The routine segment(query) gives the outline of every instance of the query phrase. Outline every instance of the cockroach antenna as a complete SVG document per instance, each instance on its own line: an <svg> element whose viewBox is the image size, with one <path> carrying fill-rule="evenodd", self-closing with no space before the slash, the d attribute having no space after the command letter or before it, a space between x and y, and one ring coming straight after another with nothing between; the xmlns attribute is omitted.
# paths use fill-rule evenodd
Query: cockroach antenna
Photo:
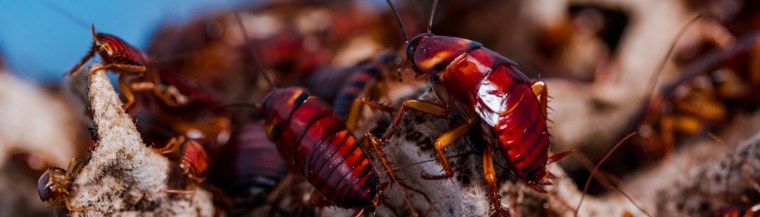
<svg viewBox="0 0 760 217"><path fill-rule="evenodd" d="M256 52L251 45L247 41L249 37L248 38L247 32L245 26L242 21L242 19L239 12L236 12L235 15L236 20L238 24L241 29L243 36L246 41L244 43L247 48L252 56L258 67L260 72L266 80L269 85L271 89L276 89L274 83L271 78L267 75L266 71Z"/></svg>
<svg viewBox="0 0 760 217"><path fill-rule="evenodd" d="M408 38L404 25L398 12L390 0L386 0L386 1L394 13L396 17L396 19L400 28L400 30L404 39L405 43L408 43Z"/></svg>
<svg viewBox="0 0 760 217"><path fill-rule="evenodd" d="M432 25L434 17L438 2L438 0L434 0L432 6L431 10L431 14L428 22L427 31L428 33L432 33Z"/></svg>
<svg viewBox="0 0 760 217"><path fill-rule="evenodd" d="M699 14L693 18L684 25L679 31L676 35L669 47L667 52L661 61L659 62L656 73L653 73L649 79L649 83L644 96L650 97L650 101L653 97L654 90L659 82L660 77L661 73L660 73L664 68L667 62L669 56L671 56L679 39L684 35L691 25L695 23L698 20L702 18L703 14Z"/></svg>
<svg viewBox="0 0 760 217"><path fill-rule="evenodd" d="M65 9L58 5L48 0L44 0L46 1L43 1L43 5L57 12L66 17L70 20L78 24L81 28L86 28L87 24L88 23L81 19L77 16L71 13Z"/></svg>
<svg viewBox="0 0 760 217"><path fill-rule="evenodd" d="M591 181L599 169L600 166L611 156L613 152L617 149L626 141L632 137L637 134L636 131L630 133L622 139L610 149L607 153L594 167L586 181L584 187L583 192L574 212L574 216L577 217L580 209L589 187ZM645 214L649 215L646 211L642 210Z"/></svg>
<svg viewBox="0 0 760 217"><path fill-rule="evenodd" d="M98 42L97 34L95 30L94 24L95 23L91 24L91 33L93 37L93 40L96 42Z"/></svg>

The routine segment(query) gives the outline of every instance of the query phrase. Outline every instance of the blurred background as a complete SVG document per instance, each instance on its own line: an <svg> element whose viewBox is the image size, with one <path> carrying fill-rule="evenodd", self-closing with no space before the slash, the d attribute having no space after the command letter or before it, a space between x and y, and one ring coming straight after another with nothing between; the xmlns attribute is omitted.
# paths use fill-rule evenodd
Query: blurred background
<svg viewBox="0 0 760 217"><path fill-rule="evenodd" d="M0 1L0 28L4 29L0 37L0 52L10 54L6 58L7 66L24 78L36 82L56 82L62 79L62 73L72 67L85 52L91 43L90 24L95 24L97 31L115 34L138 48L146 48L156 30L166 22L181 22L186 21L196 15L233 7L247 2L235 0L205 1L201 0L179 1L136 1L118 2L42 0L38 1Z"/></svg>
<svg viewBox="0 0 760 217"><path fill-rule="evenodd" d="M384 52L400 56L361 93L391 105L404 97L413 98L427 88L426 75L416 76L404 63L404 40L394 17L383 0L290 1L194 0L112 2L33 0L27 1L0 1L0 200L0 216L53 216L53 208L45 208L34 190L37 179L46 167L65 167L71 157L87 155L97 137L87 130L91 125L81 84L70 84L63 76L83 57L91 45L90 23L100 32L114 34L152 58L149 68L161 78L161 90L172 93L172 99L184 102L179 106L169 106L149 93L138 93L136 106L131 111L147 144L160 148L172 136L201 132L211 160L242 152L225 148L247 142L244 138L264 138L239 129L256 129L262 114L254 110L229 110L217 112L213 118L197 118L201 112L226 102L259 102L269 88L260 76L259 65L274 77L277 86L304 86L330 103L336 103L337 90L356 69L360 69ZM631 132L638 132L600 168L605 177L591 183L590 194L597 196L614 194L616 187L635 192L635 186L648 186L660 179L674 179L678 176L648 173L664 166L679 172L728 152L760 130L759 114L760 94L760 2L749 0L536 0L532 1L440 0L432 26L432 33L471 39L519 63L519 68L532 79L546 79L549 89L552 148L555 152L574 150L573 156L559 163L580 188L594 166L616 143ZM271 189L264 187L258 194L219 203L219 209L230 215L252 214L252 209L265 205L265 214L276 213L283 216L314 214L312 209L289 204L276 206L262 202ZM720 214L725 207L749 207L760 202L760 194L749 188L713 197L705 193L707 204L676 215L709 216ZM432 0L418 1L395 1L409 38L425 30ZM240 177L224 177L226 169L212 171L208 186L222 185ZM647 208L656 209L656 192L633 193ZM265 178L276 184L285 176L283 165L274 165L277 170ZM241 13L248 38L243 37L232 14ZM381 119L364 127L377 130L389 124L386 116ZM691 160L671 163L680 156ZM228 194L236 189L221 189Z"/></svg>

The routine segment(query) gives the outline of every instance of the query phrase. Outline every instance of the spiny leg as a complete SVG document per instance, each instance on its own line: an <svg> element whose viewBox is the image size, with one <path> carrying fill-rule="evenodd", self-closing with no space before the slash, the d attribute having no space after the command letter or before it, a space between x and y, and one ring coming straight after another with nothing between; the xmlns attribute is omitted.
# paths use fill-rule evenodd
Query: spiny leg
<svg viewBox="0 0 760 217"><path fill-rule="evenodd" d="M91 73L101 70L114 69L114 71L120 72L119 80L119 84L122 91L127 99L127 102L124 104L123 109L126 110L130 108L134 103L134 96L131 90L131 87L127 85L126 78L124 74L127 73L143 73L147 71L147 66L115 63L110 63L103 66L97 68L91 71Z"/></svg>
<svg viewBox="0 0 760 217"><path fill-rule="evenodd" d="M69 163L68 167L66 171L66 177L68 180L72 180L76 178L76 177L85 165L86 160L87 159L75 157L77 158L72 158Z"/></svg>
<svg viewBox="0 0 760 217"><path fill-rule="evenodd" d="M72 158L69 163L68 167L65 174L65 181L66 185L70 185L79 173L84 166L87 159L79 158ZM69 199L71 198L67 197L63 199L65 207L71 212L83 212L91 210L93 209L82 207L73 207L70 203ZM66 195L69 195L69 190L70 186L64 190Z"/></svg>
<svg viewBox="0 0 760 217"><path fill-rule="evenodd" d="M147 71L147 67L142 65L120 64L122 63L109 63L93 70L91 71L93 72L101 70L106 70L111 69L114 71L121 73L133 73L138 74L143 73Z"/></svg>
<svg viewBox="0 0 760 217"><path fill-rule="evenodd" d="M122 107L125 110L129 110L127 109L131 108L135 101L135 98L130 86L127 83L126 79L128 75L126 74L119 74L118 81L121 91L124 95L126 99L126 101Z"/></svg>
<svg viewBox="0 0 760 217"><path fill-rule="evenodd" d="M399 110L385 135L380 139L380 144L387 142L393 135L398 128L401 121L405 112L409 109L413 109L422 112L430 114L436 116L443 116L449 113L451 111L446 108L440 105L425 101L421 100L411 99L406 99L402 104Z"/></svg>
<svg viewBox="0 0 760 217"><path fill-rule="evenodd" d="M547 161L546 165L553 163L562 159L573 153L573 151L565 151L552 155Z"/></svg>
<svg viewBox="0 0 760 217"><path fill-rule="evenodd" d="M365 133L365 137L367 137L370 144L376 155L387 172L392 181L400 186L404 186L406 185L401 185L398 178L393 170L393 167L380 147L380 143L378 139L368 131ZM402 189L402 195L409 208L414 216L418 216L407 197L407 193Z"/></svg>
<svg viewBox="0 0 760 217"><path fill-rule="evenodd" d="M509 216L509 212L503 208L502 209L501 203L500 196L497 191L497 176L494 167L493 157L494 153L494 146L491 144L487 144L485 149L483 153L483 167L484 177L489 187L489 191L491 195L494 208L494 212L490 216Z"/></svg>
<svg viewBox="0 0 760 217"><path fill-rule="evenodd" d="M446 147L455 141L464 136L465 136L470 129L475 124L468 123L464 123L445 132L439 137L437 139L434 146L438 160L443 168L445 173L441 175L431 175L424 171L422 172L421 177L424 179L432 180L433 179L445 179L453 177L454 173L443 150Z"/></svg>
<svg viewBox="0 0 760 217"><path fill-rule="evenodd" d="M146 75L145 76L150 80L149 82L153 83L153 87L151 89L153 94L157 97L164 103L169 106L173 107L177 107L181 106L181 103L179 103L167 96L167 94L163 92L158 88L161 84L161 81L160 76L157 72L149 71L145 71Z"/></svg>
<svg viewBox="0 0 760 217"><path fill-rule="evenodd" d="M531 86L532 91L536 97L538 97L539 101L539 105L544 117L548 117L547 106L548 108L547 101L548 95L548 91L546 85L544 81L539 80L534 82L533 82Z"/></svg>
<svg viewBox="0 0 760 217"><path fill-rule="evenodd" d="M161 92L159 88L160 84L160 81L157 82L148 76L143 77L149 77L150 81L135 81L131 80L126 82L129 86L133 92L151 91L157 98L167 105L173 107L178 107L180 104L169 98L171 97L167 97L165 93ZM154 72L150 74L155 74ZM145 72L148 73L150 72Z"/></svg>
<svg viewBox="0 0 760 217"><path fill-rule="evenodd" d="M390 113L394 111L392 107L384 105L378 102L370 100L366 98L356 98L353 102L346 118L346 123L349 130L354 130L362 109L362 105L366 105L372 108L378 109Z"/></svg>
<svg viewBox="0 0 760 217"><path fill-rule="evenodd" d="M360 208L350 217L357 217L361 216L365 209L366 208Z"/></svg>
<svg viewBox="0 0 760 217"><path fill-rule="evenodd" d="M169 140L165 145L165 146L161 148L155 151L163 155L173 154L174 153L178 153L180 147L182 143L184 143L186 138L184 136L180 135L181 136L174 137Z"/></svg>
<svg viewBox="0 0 760 217"><path fill-rule="evenodd" d="M94 44L93 44L87 54L81 59L79 63L72 68L68 73L65 74L68 76L70 76L81 68L81 66L85 63L95 55L95 48Z"/></svg>
<svg viewBox="0 0 760 217"><path fill-rule="evenodd" d="M83 207L73 207L70 203L69 198L65 198L67 199L64 199L64 204L66 208L69 212L84 212L91 211L95 210L95 209Z"/></svg>
<svg viewBox="0 0 760 217"><path fill-rule="evenodd" d="M532 91L537 98L538 96L539 104L540 108L545 118L548 118L547 106L548 91L546 85L544 81L539 80L534 82L531 86ZM549 158L546 164L550 164L559 160L563 158L572 153L572 151L566 151L554 155ZM549 172L548 175L554 176Z"/></svg>

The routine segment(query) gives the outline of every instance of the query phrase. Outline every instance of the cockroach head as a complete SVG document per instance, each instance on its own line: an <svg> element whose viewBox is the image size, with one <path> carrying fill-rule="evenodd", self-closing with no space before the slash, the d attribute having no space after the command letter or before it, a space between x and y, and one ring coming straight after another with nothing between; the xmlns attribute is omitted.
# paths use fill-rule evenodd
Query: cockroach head
<svg viewBox="0 0 760 217"><path fill-rule="evenodd" d="M113 41L119 41L118 37L109 34L103 33L96 33L95 30L94 25L92 25L91 30L91 32L93 39L94 46L97 47L97 52L101 54L101 56L109 56L113 55L115 51L113 45L112 46Z"/></svg>
<svg viewBox="0 0 760 217"><path fill-rule="evenodd" d="M407 57L411 64L413 69L419 74L424 73L435 75L445 70L454 59L474 49L482 48L482 44L466 39L454 37L433 35L432 33L423 33L410 40L407 46Z"/></svg>
<svg viewBox="0 0 760 217"><path fill-rule="evenodd" d="M67 194L66 187L62 185L59 181L65 178L66 171L63 169L55 167L50 168L43 173L38 181L38 193L40 200L46 203L46 205L51 205L62 199Z"/></svg>
<svg viewBox="0 0 760 217"><path fill-rule="evenodd" d="M413 70L415 71L416 75L420 75L424 73L415 63L416 62L414 57L418 47L422 41L429 37L434 36L433 34L429 33L422 33L412 38L412 39L408 41L407 46L407 60L410 64Z"/></svg>
<svg viewBox="0 0 760 217"><path fill-rule="evenodd" d="M280 88L272 90L265 98L263 102L263 106L265 117L265 126L267 134L272 141L275 141L278 137L283 126L283 125L288 117L289 119L291 112L307 100L310 95L307 89L299 87L293 87L289 88Z"/></svg>

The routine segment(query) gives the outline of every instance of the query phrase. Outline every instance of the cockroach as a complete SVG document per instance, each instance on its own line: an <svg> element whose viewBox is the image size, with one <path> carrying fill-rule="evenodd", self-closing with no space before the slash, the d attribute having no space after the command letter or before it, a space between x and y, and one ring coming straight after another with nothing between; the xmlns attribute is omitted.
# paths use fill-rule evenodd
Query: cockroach
<svg viewBox="0 0 760 217"><path fill-rule="evenodd" d="M143 125L165 125L176 134L183 134L192 139L201 139L210 138L214 147L218 143L225 143L229 126L229 118L219 115L209 118L187 118L198 116L201 107L210 107L217 106L219 102L216 98L204 91L187 78L178 73L160 72L154 70L153 64L183 56L179 55L156 61L152 61L147 54L132 46L117 36L105 33L96 33L93 24L91 30L94 41L88 53L67 74L74 73L96 53L101 57L104 64L101 69L111 69L119 74L119 84L127 100L123 106L126 110L134 105L136 100L133 91L152 91L151 99L158 99L159 103L155 103L156 106L148 107L149 113L133 113L134 116L146 121L138 122L138 126ZM138 79L127 79L132 75L138 75ZM60 12L72 16L62 9L56 9ZM150 105L141 102L141 106ZM166 138L162 138L164 142Z"/></svg>
<svg viewBox="0 0 760 217"><path fill-rule="evenodd" d="M192 85L181 76L175 73L164 73L155 69L155 64L166 61L175 60L186 55L176 55L156 61L149 58L147 54L131 45L117 36L105 33L95 33L94 24L90 25L93 43L87 53L66 75L70 75L76 72L97 53L102 59L104 66L98 69L109 69L119 74L119 85L128 102L123 105L124 110L133 107L135 100L134 91L150 91L165 105L173 107L179 107L195 100L208 104L217 103L214 98ZM45 5L69 19L86 28L87 24L76 16L52 3L46 1ZM141 80L133 79L127 80L128 75L138 76Z"/></svg>
<svg viewBox="0 0 760 217"><path fill-rule="evenodd" d="M87 53L66 75L70 75L76 72L97 53L103 61L104 65L97 69L90 71L105 70L111 70L120 74L118 80L121 89L127 100L123 107L125 109L131 108L135 101L133 91L152 91L158 97L168 104L175 104L159 90L157 86L159 82L156 74L149 71L147 65L149 60L146 54L126 42L117 36L105 33L96 33L94 25L91 25L91 31L93 39L93 43L90 49ZM149 80L148 83L139 83L134 80L127 80L128 74L140 75Z"/></svg>
<svg viewBox="0 0 760 217"><path fill-rule="evenodd" d="M162 148L154 150L157 152L170 157L170 159L176 159L182 171L188 179L192 181L191 186L203 183L204 180L208 173L208 157L202 144L198 141L191 139L186 139L185 136L179 136L174 138L173 138ZM187 191L179 190L171 190L165 190L168 192L176 192L183 193Z"/></svg>
<svg viewBox="0 0 760 217"><path fill-rule="evenodd" d="M225 193L243 202L255 204L263 199L284 177L287 173L287 166L285 161L280 157L275 144L270 141L267 137L265 129L262 124L247 124L242 127L234 130L229 143L222 147L213 163L209 177L209 181L215 186L219 188Z"/></svg>
<svg viewBox="0 0 760 217"><path fill-rule="evenodd" d="M315 78L311 80L310 89L317 90L324 93L318 94L314 94L324 98L332 98L334 110L338 116L345 119L358 101L363 99L359 98L368 91L372 85L387 73L394 64L399 55L392 52L381 52L371 59L361 62L354 66L347 68L324 73L315 73ZM327 85L341 86L337 89ZM346 121L351 123L351 120Z"/></svg>
<svg viewBox="0 0 760 217"><path fill-rule="evenodd" d="M70 211L85 211L87 208L75 208L70 205L68 200L70 187L72 182L84 166L85 164L85 160L80 158L75 158L70 161L67 171L61 168L54 167L47 169L40 177L38 181L38 193L40 200L44 202L46 206L65 206Z"/></svg>
<svg viewBox="0 0 760 217"><path fill-rule="evenodd" d="M551 184L552 174L546 170L546 165L567 156L569 151L548 157L549 135L547 128L547 88L543 81L532 81L518 69L515 62L497 53L486 48L482 44L466 39L432 34L430 28L434 16L432 12L427 32L418 35L407 41L407 58L416 74L430 74L430 82L437 97L445 105L440 105L419 100L405 100L382 142L386 142L396 131L404 114L409 108L437 116L442 116L454 110L462 117L464 123L443 133L435 142L436 155L446 173L439 175L434 175L424 172L420 175L424 179L445 179L453 177L454 173L442 149L464 136L474 127L479 125L486 143L483 158L484 176L488 184L495 212L492 215L509 216L507 210L503 209L497 190L496 173L493 164L493 152L499 149L506 160L513 173L536 191L546 193L542 186ZM405 39L406 34L399 15L390 0L386 0L394 12ZM434 1L433 11L438 1Z"/></svg>
<svg viewBox="0 0 760 217"><path fill-rule="evenodd" d="M282 88L276 88L273 82L262 70L262 74L272 89L265 97L262 104L265 116L265 127L268 138L275 144L280 155L291 169L308 181L316 190L312 197L312 202L317 202L317 205L334 205L339 207L359 209L352 216L359 216L366 208L377 207L381 202L382 191L387 187L387 183L380 183L378 174L371 162L367 152L343 120L336 115L331 106L319 98L310 94L308 90L300 87ZM366 135L372 148L393 182L403 187L412 189L408 186L399 182L389 162L380 148L378 140L368 131ZM246 39L246 32L239 15L235 15ZM404 192L403 197L412 212L416 215ZM320 197L325 199L327 203L320 203ZM251 55L257 60L255 53ZM356 112L348 115L358 115Z"/></svg>

